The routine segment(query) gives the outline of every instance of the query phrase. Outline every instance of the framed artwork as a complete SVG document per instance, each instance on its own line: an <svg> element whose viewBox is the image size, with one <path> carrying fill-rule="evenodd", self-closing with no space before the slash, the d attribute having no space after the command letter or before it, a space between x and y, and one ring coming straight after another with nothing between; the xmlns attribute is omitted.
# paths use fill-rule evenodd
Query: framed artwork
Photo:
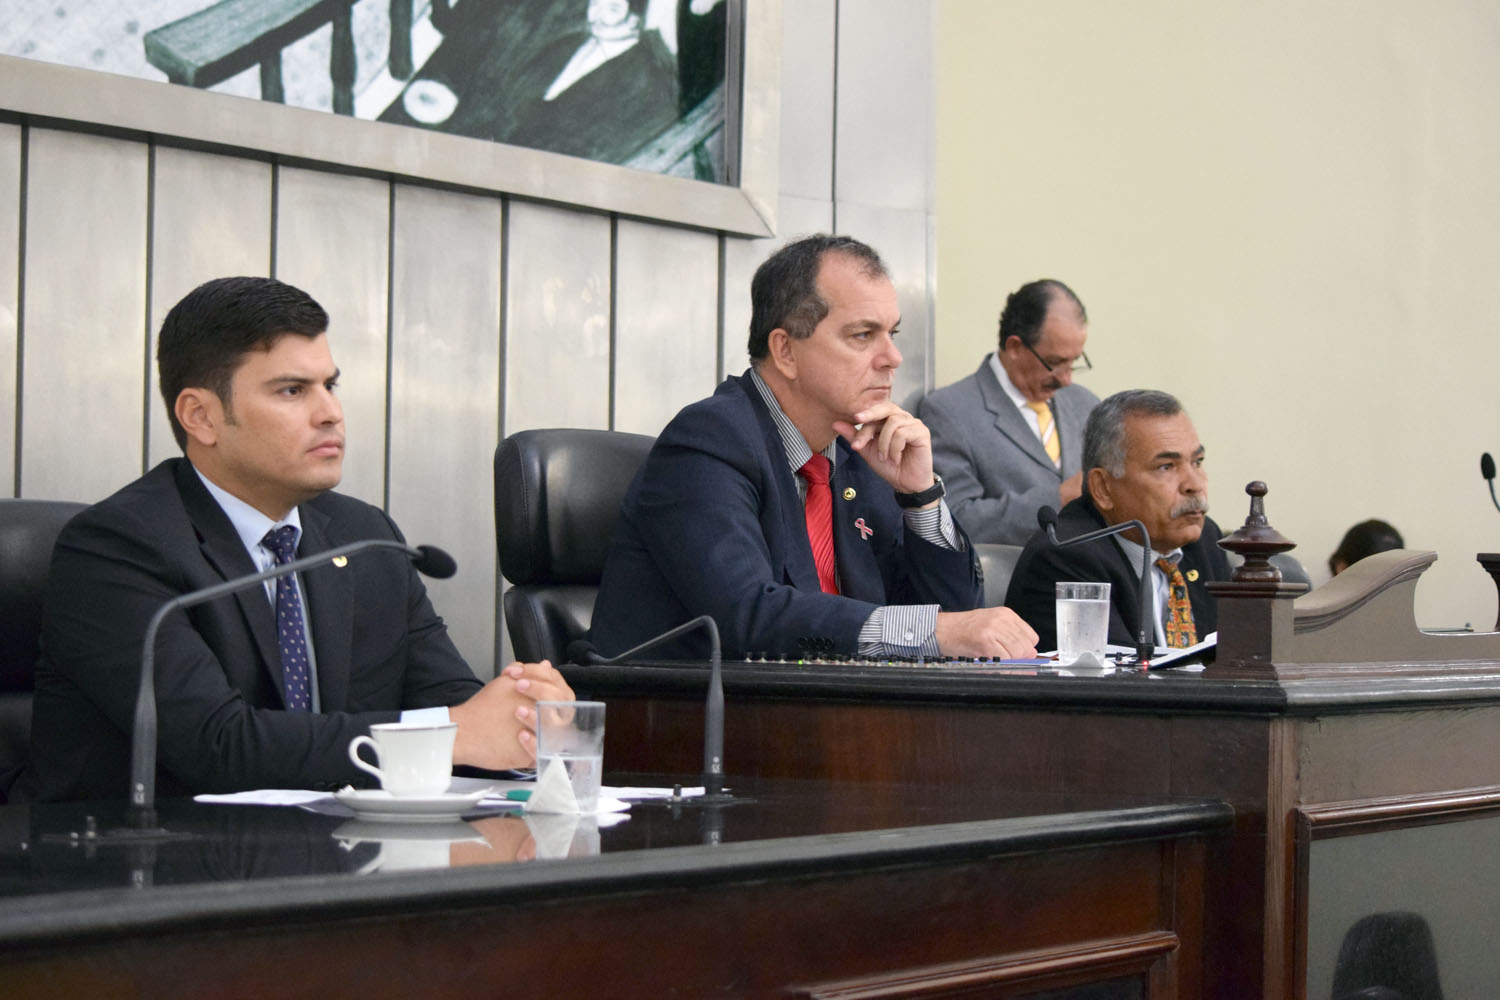
<svg viewBox="0 0 1500 1000"><path fill-rule="evenodd" d="M464 188L503 193L753 236L773 235L779 127L780 0L73 0L11 0L0 34L0 111L152 135L163 141L271 155L287 162L327 164Z"/></svg>

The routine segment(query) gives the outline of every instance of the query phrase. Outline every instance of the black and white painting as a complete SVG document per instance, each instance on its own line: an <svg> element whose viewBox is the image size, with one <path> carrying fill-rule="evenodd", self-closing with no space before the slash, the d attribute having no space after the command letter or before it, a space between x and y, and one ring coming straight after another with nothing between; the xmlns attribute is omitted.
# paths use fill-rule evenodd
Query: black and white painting
<svg viewBox="0 0 1500 1000"><path fill-rule="evenodd" d="M738 97L732 57L732 0L166 0L8 0L0 28L0 53L150 79L416 128L537 149L679 177L731 184L726 120Z"/></svg>

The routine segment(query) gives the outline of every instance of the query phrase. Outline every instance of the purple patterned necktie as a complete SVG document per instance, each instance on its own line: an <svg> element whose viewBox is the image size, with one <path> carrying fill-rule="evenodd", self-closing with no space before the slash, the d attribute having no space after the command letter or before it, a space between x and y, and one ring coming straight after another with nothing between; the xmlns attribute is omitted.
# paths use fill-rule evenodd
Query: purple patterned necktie
<svg viewBox="0 0 1500 1000"><path fill-rule="evenodd" d="M300 597L293 573L276 579L276 610L279 653L283 672L286 709L294 711L311 711L309 659ZM275 563L282 566L295 558L297 529L289 524L272 530L262 539L262 545L274 554Z"/></svg>

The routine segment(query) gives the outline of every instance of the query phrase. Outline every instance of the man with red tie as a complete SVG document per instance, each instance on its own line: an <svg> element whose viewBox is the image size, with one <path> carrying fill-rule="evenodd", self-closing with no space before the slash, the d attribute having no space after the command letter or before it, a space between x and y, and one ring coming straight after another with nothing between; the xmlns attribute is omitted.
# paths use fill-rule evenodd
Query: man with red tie
<svg viewBox="0 0 1500 1000"><path fill-rule="evenodd" d="M611 656L702 613L715 617L727 654L796 657L830 654L876 657L1026 656L1034 652L1034 633L1006 608L982 609L977 558L944 503L942 482L934 475L928 428L891 400L892 377L902 358L894 342L901 316L895 289L877 252L847 237L815 236L788 244L760 266L752 282L751 370L726 380L710 398L686 407L664 430L626 497L596 602L591 639L600 652ZM670 649L677 656L702 656L690 636Z"/></svg>

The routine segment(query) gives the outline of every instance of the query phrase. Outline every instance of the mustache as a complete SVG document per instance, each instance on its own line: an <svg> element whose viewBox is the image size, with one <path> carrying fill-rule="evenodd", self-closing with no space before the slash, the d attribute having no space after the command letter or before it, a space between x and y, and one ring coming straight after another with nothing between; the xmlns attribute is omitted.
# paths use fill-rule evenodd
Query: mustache
<svg viewBox="0 0 1500 1000"><path fill-rule="evenodd" d="M1176 518L1195 513L1207 514L1209 507L1206 497L1188 497L1172 507L1169 513L1170 518Z"/></svg>

